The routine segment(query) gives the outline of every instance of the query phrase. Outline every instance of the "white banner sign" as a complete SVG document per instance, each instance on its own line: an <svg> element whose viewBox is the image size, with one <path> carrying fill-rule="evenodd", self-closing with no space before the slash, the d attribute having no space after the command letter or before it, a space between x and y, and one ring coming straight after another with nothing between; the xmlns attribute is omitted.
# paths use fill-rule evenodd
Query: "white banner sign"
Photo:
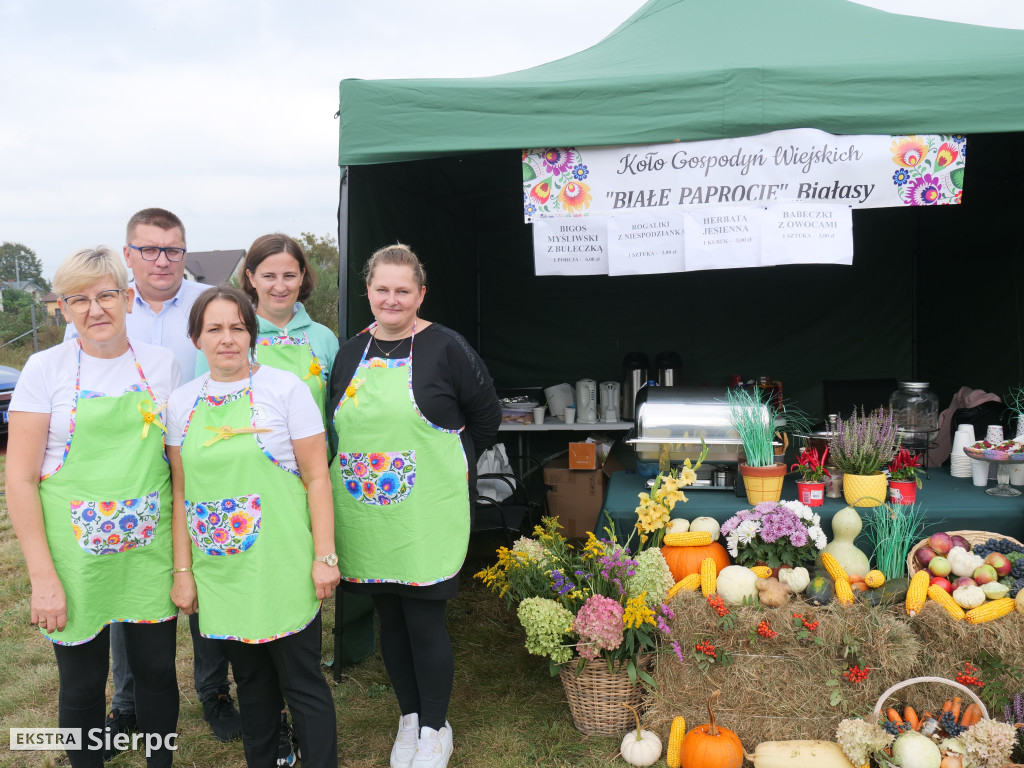
<svg viewBox="0 0 1024 768"><path fill-rule="evenodd" d="M773 266L795 264L824 263L851 265L853 260L852 210L844 206L804 204L779 204L770 207L764 212L761 249L761 262L763 266Z"/></svg>
<svg viewBox="0 0 1024 768"><path fill-rule="evenodd" d="M697 142L620 147L530 149L523 152L524 215L527 221L548 217L567 217L695 208L701 206L766 206L774 203L825 202L864 208L910 205L959 204L963 187L966 139L963 135L914 135L906 136L850 135L835 136L813 129L794 129L756 136Z"/></svg>
<svg viewBox="0 0 1024 768"><path fill-rule="evenodd" d="M533 223L533 232L536 275L591 275L608 273L608 255L606 229L608 220L604 217L569 220L563 218L539 219Z"/></svg>
<svg viewBox="0 0 1024 768"><path fill-rule="evenodd" d="M613 276L620 275L652 274L684 271L684 215L677 211L661 211L608 217L608 241L609 247L608 274Z"/></svg>
<svg viewBox="0 0 1024 768"><path fill-rule="evenodd" d="M684 213L686 240L685 238L686 271L732 268L753 267L761 266L761 217L763 209L735 207L731 208L706 208Z"/></svg>

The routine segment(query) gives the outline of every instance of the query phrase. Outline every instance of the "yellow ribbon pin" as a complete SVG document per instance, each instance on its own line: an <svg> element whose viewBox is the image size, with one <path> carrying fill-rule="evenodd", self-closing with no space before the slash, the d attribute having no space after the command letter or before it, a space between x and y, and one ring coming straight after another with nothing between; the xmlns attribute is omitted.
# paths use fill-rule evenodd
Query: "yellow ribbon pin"
<svg viewBox="0 0 1024 768"><path fill-rule="evenodd" d="M202 445L207 448L222 439L228 439L237 435L263 433L268 433L273 430L266 428L247 427L241 428L235 428L225 425L220 427L210 426L206 426L205 429L215 432L215 436Z"/></svg>
<svg viewBox="0 0 1024 768"><path fill-rule="evenodd" d="M143 425L141 435L142 441L147 438L150 425L154 425L166 434L167 430L158 417L159 413L166 409L166 402L154 411L152 401L146 401L138 403L137 407L143 418Z"/></svg>
<svg viewBox="0 0 1024 768"><path fill-rule="evenodd" d="M350 398L354 403L354 407L358 407L358 401L356 395L359 389L363 384L365 380L363 379L353 379L349 385L346 388L343 399L339 402L339 408L345 404Z"/></svg>
<svg viewBox="0 0 1024 768"><path fill-rule="evenodd" d="M316 377L319 384L322 388L324 385L321 375L322 369L317 359L313 359L310 364L308 374L302 379L305 381L312 377Z"/></svg>

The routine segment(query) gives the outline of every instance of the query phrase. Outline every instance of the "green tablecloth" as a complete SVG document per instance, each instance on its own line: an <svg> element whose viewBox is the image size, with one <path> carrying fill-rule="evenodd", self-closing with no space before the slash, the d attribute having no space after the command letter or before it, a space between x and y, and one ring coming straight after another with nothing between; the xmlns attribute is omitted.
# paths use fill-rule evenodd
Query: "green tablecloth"
<svg viewBox="0 0 1024 768"><path fill-rule="evenodd" d="M1024 496L1006 498L987 495L982 488L973 486L971 478L952 478L946 468L932 468L916 498L926 513L926 535L939 530L977 530L1003 534L1024 542ZM647 490L646 478L634 473L622 471L611 474L603 507L611 517L620 536L627 534L636 521L637 494ZM676 505L673 516L692 520L696 517L707 516L723 522L738 511L749 507L744 496L738 498L732 491L685 489L689 503ZM815 509L821 517L823 527L828 537L832 539L831 518L847 504L841 499L826 498L823 506ZM794 476L786 476L781 499L788 500L798 498ZM601 537L608 519L602 513L595 528L595 533Z"/></svg>

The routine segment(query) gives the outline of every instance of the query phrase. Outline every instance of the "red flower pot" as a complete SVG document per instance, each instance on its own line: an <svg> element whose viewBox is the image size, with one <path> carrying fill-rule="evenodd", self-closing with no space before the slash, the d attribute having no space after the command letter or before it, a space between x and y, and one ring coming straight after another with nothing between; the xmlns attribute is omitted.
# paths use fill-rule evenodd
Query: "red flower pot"
<svg viewBox="0 0 1024 768"><path fill-rule="evenodd" d="M890 503L907 505L916 502L917 485L915 480L905 481L896 481L890 480L888 483L888 492Z"/></svg>
<svg viewBox="0 0 1024 768"><path fill-rule="evenodd" d="M810 507L822 506L825 494L825 482L806 482L797 480L798 497L798 501Z"/></svg>

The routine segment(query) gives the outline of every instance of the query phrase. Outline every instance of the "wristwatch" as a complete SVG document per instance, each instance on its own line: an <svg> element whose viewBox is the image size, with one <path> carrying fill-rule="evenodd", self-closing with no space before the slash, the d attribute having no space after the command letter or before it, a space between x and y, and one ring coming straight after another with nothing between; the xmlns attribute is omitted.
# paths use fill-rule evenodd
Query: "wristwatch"
<svg viewBox="0 0 1024 768"><path fill-rule="evenodd" d="M338 561L338 557L336 553L331 553L324 556L314 557L314 562L322 562L326 564L331 567L334 567Z"/></svg>

